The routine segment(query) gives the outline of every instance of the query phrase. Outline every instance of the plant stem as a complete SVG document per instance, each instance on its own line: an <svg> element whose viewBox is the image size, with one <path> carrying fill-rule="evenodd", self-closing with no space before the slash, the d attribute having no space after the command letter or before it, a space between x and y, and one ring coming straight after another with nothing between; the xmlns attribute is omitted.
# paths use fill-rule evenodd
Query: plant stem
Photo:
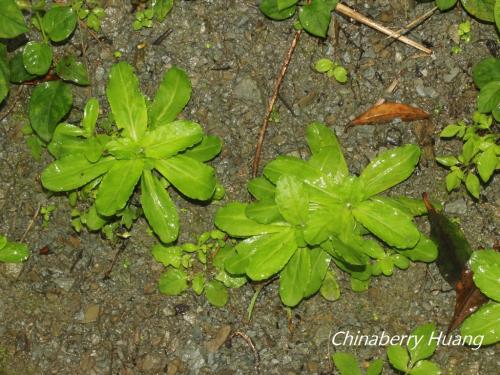
<svg viewBox="0 0 500 375"><path fill-rule="evenodd" d="M45 43L48 43L48 39L44 30L41 17L40 18L40 14L37 10L35 14L37 20Z"/></svg>

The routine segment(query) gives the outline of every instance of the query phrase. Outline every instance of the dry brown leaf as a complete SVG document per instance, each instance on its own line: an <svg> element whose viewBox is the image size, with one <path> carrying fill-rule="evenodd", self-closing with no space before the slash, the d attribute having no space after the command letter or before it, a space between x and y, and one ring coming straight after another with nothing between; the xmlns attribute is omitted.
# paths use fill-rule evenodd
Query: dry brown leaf
<svg viewBox="0 0 500 375"><path fill-rule="evenodd" d="M422 110L405 104L388 102L372 107L352 121L346 128L347 129L353 126L388 123L397 118L399 118L403 121L410 121L426 119L430 117L429 114Z"/></svg>

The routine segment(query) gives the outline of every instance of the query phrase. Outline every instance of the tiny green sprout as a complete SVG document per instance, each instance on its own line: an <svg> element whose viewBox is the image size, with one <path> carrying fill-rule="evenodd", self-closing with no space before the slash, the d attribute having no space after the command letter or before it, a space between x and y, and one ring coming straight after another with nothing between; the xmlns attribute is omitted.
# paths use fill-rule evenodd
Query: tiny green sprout
<svg viewBox="0 0 500 375"><path fill-rule="evenodd" d="M458 34L461 40L465 42L465 43L469 43L471 39L471 25L470 21L467 20L467 21L460 23L458 27Z"/></svg>
<svg viewBox="0 0 500 375"><path fill-rule="evenodd" d="M113 56L117 59L118 59L122 56L122 52L117 50L115 52L114 50Z"/></svg>
<svg viewBox="0 0 500 375"><path fill-rule="evenodd" d="M454 54L458 54L462 52L462 49L458 46L453 46L451 50L452 53Z"/></svg>
<svg viewBox="0 0 500 375"><path fill-rule="evenodd" d="M49 205L41 207L40 210L40 214L42 215L43 221L43 226L46 227L50 221L50 220L52 213L56 210L56 206L52 204L49 204Z"/></svg>
<svg viewBox="0 0 500 375"><path fill-rule="evenodd" d="M131 264L130 260L129 259L125 259L124 261L123 259L122 266L123 268L127 270L128 270Z"/></svg>
<svg viewBox="0 0 500 375"><path fill-rule="evenodd" d="M269 117L269 121L274 123L279 124L280 122L280 116L278 111L274 108L273 109Z"/></svg>
<svg viewBox="0 0 500 375"><path fill-rule="evenodd" d="M331 60L327 58L322 58L315 62L314 68L317 72L326 74L328 77L333 78L339 83L344 84L348 81L348 72L345 67L341 66L340 64L336 63Z"/></svg>

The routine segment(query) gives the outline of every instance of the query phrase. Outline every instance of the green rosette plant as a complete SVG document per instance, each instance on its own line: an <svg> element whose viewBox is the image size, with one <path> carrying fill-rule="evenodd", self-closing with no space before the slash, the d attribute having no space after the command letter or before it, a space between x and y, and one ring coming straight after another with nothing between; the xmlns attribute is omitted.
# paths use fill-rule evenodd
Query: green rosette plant
<svg viewBox="0 0 500 375"><path fill-rule="evenodd" d="M500 0L460 0L460 2L464 9L472 16L482 21L488 22L495 23L499 31L500 29ZM446 11L456 6L458 0L435 0L436 6L442 11Z"/></svg>
<svg viewBox="0 0 500 375"><path fill-rule="evenodd" d="M112 66L106 92L114 120L118 131L110 135L96 133L96 123L99 111L97 99L90 99L86 106L81 126L62 123L58 125L48 149L56 159L42 172L41 181L46 189L57 192L72 192L78 189L95 191L95 202L84 216L86 225L93 230L98 230L111 218L122 213L136 188L140 184L140 201L144 215L154 232L162 242L169 243L177 239L179 228L178 212L166 189L170 184L186 197L194 200L207 201L213 198L217 185L213 168L203 163L215 157L220 151L221 143L217 137L205 136L200 125L188 120L176 120L177 116L189 101L191 93L191 86L188 76L181 70L174 67L166 72L154 99L150 105L140 91L138 80L129 64L122 62Z"/></svg>
<svg viewBox="0 0 500 375"><path fill-rule="evenodd" d="M312 155L308 161L288 156L280 156L266 165L262 176L249 182L248 189L257 201L250 203L233 202L218 210L215 220L216 226L231 236L244 239L235 246L232 256L225 261L226 271L232 275L245 275L256 282L280 275L280 297L285 305L293 306L320 290L322 295L330 301L338 298L339 289L333 271L328 268L331 261L339 268L351 275L351 287L358 292L366 289L372 275L391 275L395 266L404 270L413 261L433 261L437 255L437 248L429 238L419 232L413 221L413 216L425 214L425 207L420 200L403 197L387 197L379 194L408 178L413 172L419 160L421 150L413 144L385 151L370 162L359 176L350 175L336 136L324 124L314 123L307 128L307 139Z"/></svg>

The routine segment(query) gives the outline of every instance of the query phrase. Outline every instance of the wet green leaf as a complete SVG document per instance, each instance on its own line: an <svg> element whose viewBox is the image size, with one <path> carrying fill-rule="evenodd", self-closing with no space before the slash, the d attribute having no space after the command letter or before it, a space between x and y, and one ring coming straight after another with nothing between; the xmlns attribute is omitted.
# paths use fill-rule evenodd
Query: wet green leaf
<svg viewBox="0 0 500 375"><path fill-rule="evenodd" d="M410 370L409 374L412 375L440 375L441 371L438 365L433 362L427 360L423 360L418 362L417 362L415 366Z"/></svg>
<svg viewBox="0 0 500 375"><path fill-rule="evenodd" d="M370 279L366 280L362 280L352 277L351 278L351 289L355 292L359 292L359 293L367 291L369 287Z"/></svg>
<svg viewBox="0 0 500 375"><path fill-rule="evenodd" d="M482 87L478 96L477 102L477 106L478 110L482 113L489 113L498 108L500 101L500 81L494 81L489 83Z"/></svg>
<svg viewBox="0 0 500 375"><path fill-rule="evenodd" d="M500 59L493 57L489 57L482 60L473 67L472 72L472 76L477 87L481 89L483 87L487 84L493 81L500 81Z"/></svg>
<svg viewBox="0 0 500 375"><path fill-rule="evenodd" d="M438 250L436 244L425 235L421 234L419 241L414 248L397 250L406 257L407 257L413 261L431 262L437 259L438 254Z"/></svg>
<svg viewBox="0 0 500 375"><path fill-rule="evenodd" d="M383 372L382 371L384 365L384 361L381 359L376 359L372 361L366 371L366 375L379 375Z"/></svg>
<svg viewBox="0 0 500 375"><path fill-rule="evenodd" d="M10 59L9 63L10 77L10 81L14 83L20 83L33 79L37 76L29 73L26 69L24 65L23 58L23 52L18 52Z"/></svg>
<svg viewBox="0 0 500 375"><path fill-rule="evenodd" d="M268 17L275 20L283 20L292 17L295 13L296 9L296 5L292 3L289 7L283 8L286 4L288 0L262 0L259 5L260 10ZM295 1L296 4L299 1Z"/></svg>
<svg viewBox="0 0 500 375"><path fill-rule="evenodd" d="M168 247L157 244L153 246L151 251L152 255L156 261L162 263L166 268L170 265L178 269L181 265L181 260L183 253L182 249L177 246L170 246Z"/></svg>
<svg viewBox="0 0 500 375"><path fill-rule="evenodd" d="M59 42L68 38L74 30L76 26L78 18L76 12L69 6L54 6L45 13L42 20L42 25L44 30L51 40L55 42Z"/></svg>
<svg viewBox="0 0 500 375"><path fill-rule="evenodd" d="M187 274L183 271L178 269L170 268L162 274L160 278L158 283L159 291L164 294L172 296L175 295L179 295L183 292L188 288L187 279Z"/></svg>
<svg viewBox="0 0 500 375"><path fill-rule="evenodd" d="M95 204L93 204L89 209L87 212L80 216L81 222L91 231L97 231L101 229L107 222L107 221L103 216L99 215L95 206Z"/></svg>
<svg viewBox="0 0 500 375"><path fill-rule="evenodd" d="M433 337L436 330L436 327L434 323L429 323L427 324L421 325L412 331L411 336L417 339L413 340L409 340L408 349L412 363L431 357L435 351L437 346L437 340L431 340L431 337Z"/></svg>
<svg viewBox="0 0 500 375"><path fill-rule="evenodd" d="M203 273L199 273L195 275L192 280L192 288L194 292L198 295L200 295L203 291L205 287L205 281L206 283L205 277Z"/></svg>
<svg viewBox="0 0 500 375"><path fill-rule="evenodd" d="M460 0L463 6L467 12L483 21L494 22L494 10L495 0Z"/></svg>
<svg viewBox="0 0 500 375"><path fill-rule="evenodd" d="M274 222L281 221L285 221L281 214L274 200L264 200L262 201L249 203L245 209L245 213L248 218L262 224L270 224Z"/></svg>
<svg viewBox="0 0 500 375"><path fill-rule="evenodd" d="M332 359L337 369L341 375L361 375L361 370L358 364L355 356L349 353L342 352L338 352L332 355Z"/></svg>
<svg viewBox="0 0 500 375"><path fill-rule="evenodd" d="M0 236L4 238L4 245L0 247L0 262L11 263L20 263L28 259L29 255L29 251L27 245L17 242L13 242L7 241L5 237Z"/></svg>
<svg viewBox="0 0 500 375"><path fill-rule="evenodd" d="M2 11L0 14L0 38L14 38L19 35L28 31L24 18L21 12L17 6L14 0L0 0L0 8Z"/></svg>
<svg viewBox="0 0 500 375"><path fill-rule="evenodd" d="M152 3L152 9L153 9L156 20L160 22L163 21L171 10L174 4L174 0L153 0Z"/></svg>
<svg viewBox="0 0 500 375"><path fill-rule="evenodd" d="M90 98L87 102L85 106L84 111L82 122L82 126L87 136L90 136L94 134L95 128L99 113L99 101L95 98Z"/></svg>
<svg viewBox="0 0 500 375"><path fill-rule="evenodd" d="M332 146L327 146L322 148L314 154L312 156L309 161L310 165L318 169L335 183L337 184L341 183L348 174L347 166L340 148Z"/></svg>
<svg viewBox="0 0 500 375"><path fill-rule="evenodd" d="M275 201L282 216L290 223L296 225L301 225L305 223L308 217L308 194L300 180L293 176L282 175L278 180L276 186L276 194Z"/></svg>
<svg viewBox="0 0 500 375"><path fill-rule="evenodd" d="M315 184L322 180L322 176L319 170L313 167L303 160L295 157L285 156L278 156L278 157L266 165L264 169L264 176L273 183L277 183L280 176L285 175L290 175L296 177L306 183L311 184Z"/></svg>
<svg viewBox="0 0 500 375"><path fill-rule="evenodd" d="M220 138L215 136L209 136L205 135L200 143L188 149L184 153L184 155L199 161L204 162L208 161L216 157L220 153L222 146L222 142Z"/></svg>
<svg viewBox="0 0 500 375"><path fill-rule="evenodd" d="M304 298L311 296L317 292L321 288L324 279L327 273L328 267L330 263L330 256L324 251L320 248L316 248L309 250L310 264L310 271L309 277L305 285L304 293Z"/></svg>
<svg viewBox="0 0 500 375"><path fill-rule="evenodd" d="M490 179L496 168L497 164L497 158L496 153L494 147L489 147L483 152L479 155L476 161L477 170L482 180L486 182Z"/></svg>
<svg viewBox="0 0 500 375"><path fill-rule="evenodd" d="M387 356L391 365L396 368L396 369L406 373L408 372L408 368L409 356L407 350L400 345L392 345L387 350Z"/></svg>
<svg viewBox="0 0 500 375"><path fill-rule="evenodd" d="M205 295L208 301L213 305L217 307L221 307L225 306L228 300L229 296L227 288L219 281L215 280L212 280L205 284Z"/></svg>
<svg viewBox="0 0 500 375"><path fill-rule="evenodd" d="M304 5L299 15L299 19L303 28L312 35L325 38L331 18L331 13L335 8L338 2L337 0L316 0L308 4Z"/></svg>
<svg viewBox="0 0 500 375"><path fill-rule="evenodd" d="M324 278L320 289L320 293L326 300L331 301L337 301L340 297L340 288L336 278L332 271L327 271L327 272Z"/></svg>
<svg viewBox="0 0 500 375"><path fill-rule="evenodd" d="M457 1L458 0L436 0L436 6L442 11L444 11L452 8L456 5Z"/></svg>
<svg viewBox="0 0 500 375"><path fill-rule="evenodd" d="M489 345L500 341L500 303L491 301L487 303L465 320L461 327L460 332L462 336L471 336L475 338L479 336L483 336L482 345Z"/></svg>
<svg viewBox="0 0 500 375"><path fill-rule="evenodd" d="M248 190L256 199L261 200L274 200L275 194L275 186L267 178L263 177L258 177L249 181L247 185Z"/></svg>
<svg viewBox="0 0 500 375"><path fill-rule="evenodd" d="M480 183L479 179L473 172L469 172L467 175L465 182L467 190L477 199L479 199L480 191Z"/></svg>
<svg viewBox="0 0 500 375"><path fill-rule="evenodd" d="M280 280L279 293L282 301L286 306L293 307L297 305L302 300L304 296L305 289L309 280L311 272L311 260L309 254L309 250L306 248L299 248L291 258L280 274Z"/></svg>
<svg viewBox="0 0 500 375"><path fill-rule="evenodd" d="M473 252L470 259L470 265L473 272L473 278L476 285L485 295L494 300L500 303L500 253L490 249L488 250L481 250Z"/></svg>
<svg viewBox="0 0 500 375"><path fill-rule="evenodd" d="M90 84L87 72L84 64L76 60L74 56L65 56L60 60L55 69L59 77L66 81L70 81L80 85L86 85Z"/></svg>
<svg viewBox="0 0 500 375"><path fill-rule="evenodd" d="M46 43L42 42L30 41L25 46L23 52L23 62L26 69L29 73L41 76L47 73L52 63L53 56L51 47Z"/></svg>

